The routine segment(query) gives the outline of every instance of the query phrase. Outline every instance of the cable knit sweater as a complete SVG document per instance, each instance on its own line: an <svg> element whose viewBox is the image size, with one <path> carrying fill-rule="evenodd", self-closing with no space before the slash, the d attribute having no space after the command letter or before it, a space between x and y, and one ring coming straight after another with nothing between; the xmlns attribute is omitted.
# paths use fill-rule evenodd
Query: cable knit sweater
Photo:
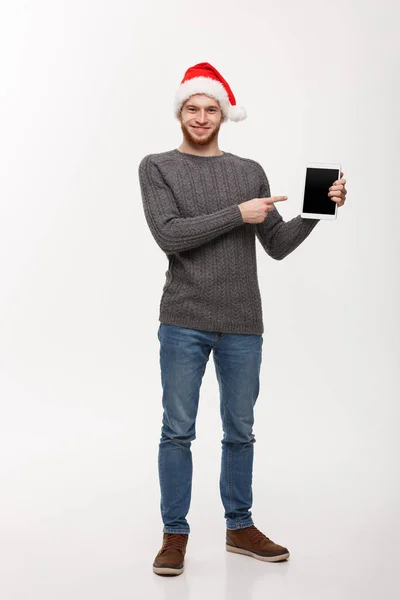
<svg viewBox="0 0 400 600"><path fill-rule="evenodd" d="M238 204L257 197L271 197L268 179L259 162L227 152L217 156L199 156L174 150L146 155L139 164L138 172L145 218L154 239L167 256L169 263L160 303L159 322L206 331L260 335L264 332L261 297L258 282L256 256L256 236L268 255L280 261L302 243L319 221L318 219L304 219L299 215L285 222L275 206L262 223L256 224L244 223Z"/></svg>

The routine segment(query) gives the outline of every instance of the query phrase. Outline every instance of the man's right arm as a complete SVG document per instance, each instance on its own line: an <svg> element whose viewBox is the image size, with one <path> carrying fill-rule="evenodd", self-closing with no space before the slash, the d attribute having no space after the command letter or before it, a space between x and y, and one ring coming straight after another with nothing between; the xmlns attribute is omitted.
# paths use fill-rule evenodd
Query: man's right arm
<svg viewBox="0 0 400 600"><path fill-rule="evenodd" d="M151 232L156 242L165 253L170 254L198 247L244 223L239 205L235 204L210 214L205 214L194 217L185 218L181 217L172 192L156 165L151 161L151 155L146 155L139 164L138 171L145 217Z"/></svg>

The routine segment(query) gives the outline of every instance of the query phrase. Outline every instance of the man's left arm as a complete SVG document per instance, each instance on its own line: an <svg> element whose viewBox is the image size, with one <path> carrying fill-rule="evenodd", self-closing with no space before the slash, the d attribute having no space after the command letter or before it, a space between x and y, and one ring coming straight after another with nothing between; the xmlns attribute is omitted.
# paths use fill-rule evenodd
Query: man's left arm
<svg viewBox="0 0 400 600"><path fill-rule="evenodd" d="M308 236L318 223L320 219L304 219L299 215L288 221L285 222L274 204L274 208L267 215L264 221L255 225L256 235L267 254L276 260L282 260L302 243ZM339 208L344 204L347 191L345 188L346 179L341 179L333 184L329 189L329 195L333 201L337 202ZM260 197L271 197L269 182L263 170L263 180L260 195Z"/></svg>

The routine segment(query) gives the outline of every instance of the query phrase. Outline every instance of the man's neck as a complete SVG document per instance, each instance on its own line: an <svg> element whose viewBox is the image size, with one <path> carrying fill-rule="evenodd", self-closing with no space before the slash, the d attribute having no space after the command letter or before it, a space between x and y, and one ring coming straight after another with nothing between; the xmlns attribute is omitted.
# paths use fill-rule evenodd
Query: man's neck
<svg viewBox="0 0 400 600"><path fill-rule="evenodd" d="M178 150L184 153L193 154L201 156L218 156L224 154L219 148L217 143L211 143L207 145L203 145L191 144L185 139L178 148Z"/></svg>

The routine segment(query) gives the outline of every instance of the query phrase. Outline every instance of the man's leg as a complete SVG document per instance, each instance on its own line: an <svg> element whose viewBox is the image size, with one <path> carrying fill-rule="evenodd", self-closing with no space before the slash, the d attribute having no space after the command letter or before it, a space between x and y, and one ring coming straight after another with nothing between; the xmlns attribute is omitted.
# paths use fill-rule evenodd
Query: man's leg
<svg viewBox="0 0 400 600"><path fill-rule="evenodd" d="M195 423L198 409L199 393L202 380L209 357L213 337L211 333L164 324L159 325L158 336L160 343L160 362L163 393L162 399L163 409L162 425L158 461L161 496L160 507L165 533L190 533L190 528L186 518L190 506L192 483L192 456L190 446L195 437Z"/></svg>
<svg viewBox="0 0 400 600"><path fill-rule="evenodd" d="M259 378L262 359L262 349L263 339L261 335L243 334L221 334L213 349L214 362L220 391L220 408L223 430L220 485L220 492L225 511L227 529L240 529L254 525L250 509L252 505L252 482L253 460L255 437L253 433L254 408L259 392Z"/></svg>

